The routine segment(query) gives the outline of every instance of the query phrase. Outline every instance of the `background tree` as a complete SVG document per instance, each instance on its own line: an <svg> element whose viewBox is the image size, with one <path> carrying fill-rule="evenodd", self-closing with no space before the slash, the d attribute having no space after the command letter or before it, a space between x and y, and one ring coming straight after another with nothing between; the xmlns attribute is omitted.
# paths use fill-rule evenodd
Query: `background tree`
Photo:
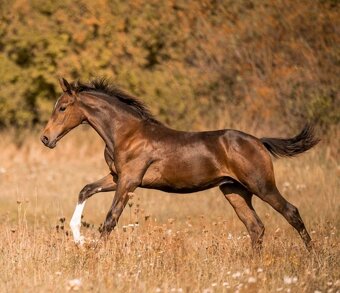
<svg viewBox="0 0 340 293"><path fill-rule="evenodd" d="M339 122L339 76L339 6L337 1L274 1L268 0L186 1L182 0L162 1L133 1L103 0L91 1L14 0L1 2L0 41L0 126L4 128L13 126L19 128L45 123L53 103L60 92L57 82L58 75L71 79L87 80L97 76L107 76L151 106L153 113L163 121L176 128L197 129L220 127L236 127L241 124L254 129L260 127L279 127L281 132L309 120L315 121L325 129Z"/></svg>

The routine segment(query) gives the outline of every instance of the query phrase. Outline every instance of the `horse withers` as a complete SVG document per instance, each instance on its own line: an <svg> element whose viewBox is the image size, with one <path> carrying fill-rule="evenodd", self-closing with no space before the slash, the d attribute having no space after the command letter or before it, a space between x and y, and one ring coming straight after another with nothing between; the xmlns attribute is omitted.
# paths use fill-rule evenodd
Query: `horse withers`
<svg viewBox="0 0 340 293"><path fill-rule="evenodd" d="M78 202L70 223L75 242L83 244L83 238L80 233L81 215L87 199L98 192L116 191L112 205L106 217L101 235L107 237L117 224L119 218L129 199L129 195L138 187L160 190L173 193L190 193L216 187L220 189L246 227L250 235L253 248L257 250L261 249L264 230L264 226L252 205L252 196L256 195L284 216L287 221L298 231L307 248L311 249L311 239L300 216L298 209L283 197L276 186L271 155L275 157L291 157L307 151L320 141L315 137L312 127L308 125L295 137L286 139L276 138L258 138L240 131L228 129L202 132L188 132L171 129L154 118L144 104L134 97L122 91L104 79L96 80L88 84L78 83L69 83L64 79L59 79L63 93L56 102L51 116L41 136L42 141L48 148L54 148L59 140L74 128L83 123L89 123L105 142L104 156L109 169L108 175L101 179L84 187L79 194Z"/></svg>

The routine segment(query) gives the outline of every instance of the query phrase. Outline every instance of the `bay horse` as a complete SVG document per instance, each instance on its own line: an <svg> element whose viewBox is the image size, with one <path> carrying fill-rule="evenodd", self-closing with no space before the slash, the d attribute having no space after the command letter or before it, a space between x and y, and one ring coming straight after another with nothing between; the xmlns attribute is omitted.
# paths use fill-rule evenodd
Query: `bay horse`
<svg viewBox="0 0 340 293"><path fill-rule="evenodd" d="M252 206L252 196L256 195L275 209L297 230L308 250L312 248L311 239L297 208L286 200L279 191L275 182L272 160L270 154L276 157L291 157L307 151L320 141L315 136L312 126L308 125L295 137L286 139L276 138L258 138L243 132L229 129L199 132L188 132L171 129L155 119L144 104L136 98L117 88L105 79L97 79L88 84L80 83L69 83L63 78L58 79L63 93L56 102L51 116L41 136L41 140L46 147L54 148L59 140L74 128L83 123L88 123L105 142L104 156L109 169L109 174L96 182L87 185L80 191L77 204L70 223L74 239L77 244L82 244L84 240L80 233L81 216L86 200L96 193L101 192L115 191L114 198L103 225L101 236L106 238L116 225L129 199L129 194L134 192L137 187L160 190L171 193L190 193L204 190L218 186L235 211L240 220L244 223L250 235L253 250L261 250L265 227Z"/></svg>

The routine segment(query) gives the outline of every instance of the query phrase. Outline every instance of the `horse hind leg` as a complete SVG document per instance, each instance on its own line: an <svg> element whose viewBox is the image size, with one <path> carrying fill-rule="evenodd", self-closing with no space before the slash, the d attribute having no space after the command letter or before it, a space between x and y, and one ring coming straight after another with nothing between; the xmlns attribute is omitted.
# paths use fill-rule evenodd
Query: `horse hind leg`
<svg viewBox="0 0 340 293"><path fill-rule="evenodd" d="M277 211L282 214L289 223L298 231L308 250L312 249L311 239L307 231L297 208L286 200L279 192L276 186L272 160L268 151L261 141L255 139L243 137L239 135L237 142L232 147L238 151L232 154L230 159L231 165L230 166L235 175L235 178L250 192L256 195L273 207Z"/></svg>
<svg viewBox="0 0 340 293"><path fill-rule="evenodd" d="M310 250L312 249L312 243L310 235L308 233L304 223L301 217L297 208L289 202L283 197L275 186L271 191L258 194L259 197L270 205L277 211L285 217L289 224L295 228L301 237L307 249Z"/></svg>
<svg viewBox="0 0 340 293"><path fill-rule="evenodd" d="M260 252L262 248L263 237L265 229L263 224L253 207L251 202L252 198L252 194L244 187L236 182L231 184L230 183L221 185L220 188L225 197L229 202L231 204L240 220L243 222L246 227L251 238L252 245L254 252Z"/></svg>
<svg viewBox="0 0 340 293"><path fill-rule="evenodd" d="M307 249L310 250L312 249L312 245L311 238L309 235L302 219L297 208L285 199L278 190L275 183L274 175L272 167L270 168L264 168L266 167L257 169L258 174L254 170L253 177L247 180L241 181L252 193L256 195L271 206L285 218L291 226L292 226L297 230L303 241Z"/></svg>

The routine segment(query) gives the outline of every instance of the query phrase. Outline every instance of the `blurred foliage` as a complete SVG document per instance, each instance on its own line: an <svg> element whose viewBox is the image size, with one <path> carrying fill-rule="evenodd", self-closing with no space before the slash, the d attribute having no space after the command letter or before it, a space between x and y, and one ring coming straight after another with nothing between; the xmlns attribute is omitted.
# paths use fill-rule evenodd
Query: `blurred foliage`
<svg viewBox="0 0 340 293"><path fill-rule="evenodd" d="M231 127L237 124L280 128L284 130L307 120L315 121L326 129L329 125L339 123L339 92L340 76L339 21L340 17L338 1L229 0L219 1L208 0L198 1L172 0L167 1L145 0L124 1L112 0L80 1L28 0L2 0L0 6L0 127L14 126L19 128L43 123L48 119L54 101L61 92L57 82L57 76L86 81L97 76L111 77L116 83L145 101L160 120L174 127L188 129L199 129L221 125Z"/></svg>

